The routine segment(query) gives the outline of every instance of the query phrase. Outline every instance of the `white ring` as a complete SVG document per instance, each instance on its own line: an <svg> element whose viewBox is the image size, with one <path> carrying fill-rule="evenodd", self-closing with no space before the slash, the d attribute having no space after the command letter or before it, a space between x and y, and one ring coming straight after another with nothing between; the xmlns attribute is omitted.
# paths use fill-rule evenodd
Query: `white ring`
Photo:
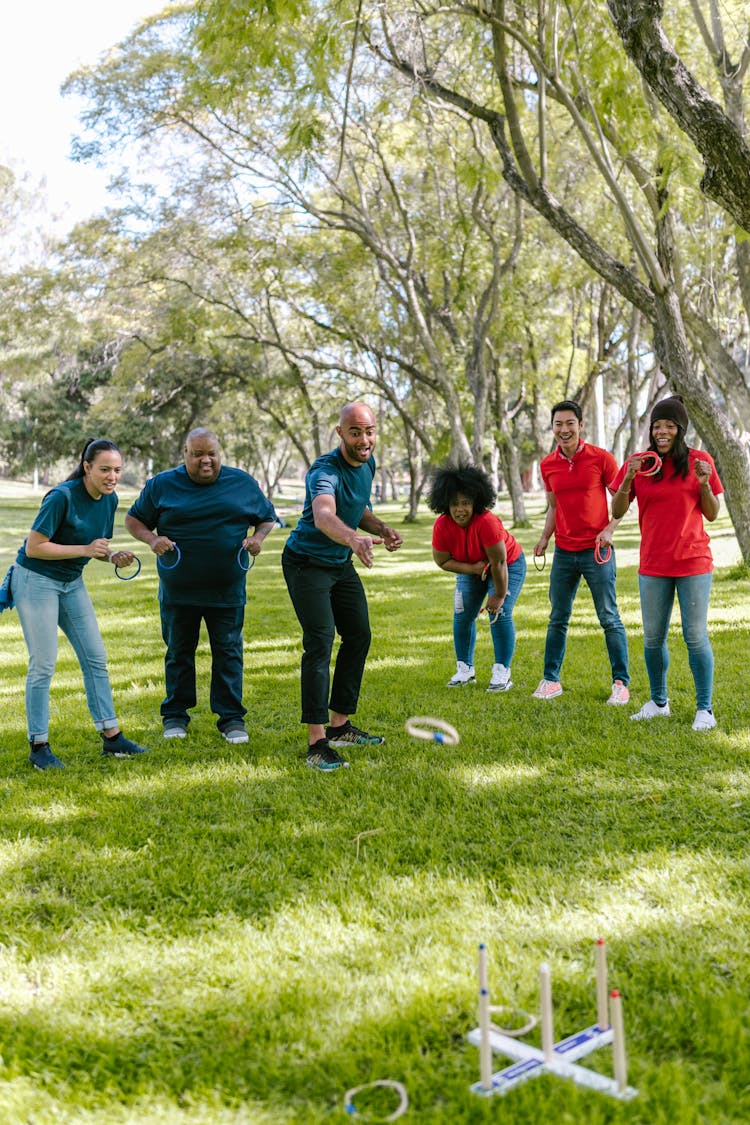
<svg viewBox="0 0 750 1125"><path fill-rule="evenodd" d="M527 1012L522 1009L518 1009L508 1005L489 1006L490 1014L513 1013L526 1018L527 1022L522 1026L516 1029L503 1028L493 1023L491 1025L492 1028L500 1033L509 1037L519 1037L524 1035L531 1031L538 1023L538 1018L534 1015Z"/></svg>
<svg viewBox="0 0 750 1125"><path fill-rule="evenodd" d="M416 738L440 743L451 746L459 744L459 735L455 728L441 719L421 716L408 719L405 725L407 733Z"/></svg>
<svg viewBox="0 0 750 1125"><path fill-rule="evenodd" d="M364 1090L374 1087L386 1087L394 1089L399 1095L400 1101L395 1111L385 1118L379 1119L385 1122L394 1122L404 1114L409 1104L407 1091L403 1084L394 1080L376 1080L348 1090L344 1096L344 1111L355 1118L360 1116L352 1102L353 1097Z"/></svg>

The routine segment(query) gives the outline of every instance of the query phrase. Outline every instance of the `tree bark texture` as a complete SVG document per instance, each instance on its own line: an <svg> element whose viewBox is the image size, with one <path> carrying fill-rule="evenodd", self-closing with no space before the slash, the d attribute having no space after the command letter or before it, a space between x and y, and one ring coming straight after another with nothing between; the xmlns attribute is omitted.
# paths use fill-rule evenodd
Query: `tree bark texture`
<svg viewBox="0 0 750 1125"><path fill-rule="evenodd" d="M721 205L744 230L750 232L750 150L737 127L697 81L672 47L661 26L663 0L608 0L608 10L628 56L672 117L694 143L705 162L701 188L706 196Z"/></svg>

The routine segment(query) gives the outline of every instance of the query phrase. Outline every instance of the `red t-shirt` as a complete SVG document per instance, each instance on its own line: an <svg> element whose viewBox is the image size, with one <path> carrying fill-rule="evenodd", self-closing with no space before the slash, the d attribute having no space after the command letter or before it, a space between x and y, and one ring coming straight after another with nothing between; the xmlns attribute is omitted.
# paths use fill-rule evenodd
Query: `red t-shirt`
<svg viewBox="0 0 750 1125"><path fill-rule="evenodd" d="M501 541L505 542L507 563L511 564L521 555L522 549L517 540L507 531L499 518L490 511L486 510L479 514L475 514L466 528L460 527L449 514L440 515L433 526L432 545L436 550L449 553L453 560L463 563L475 563L489 560L485 548L496 544Z"/></svg>
<svg viewBox="0 0 750 1125"><path fill-rule="evenodd" d="M639 573L645 576L680 577L709 573L713 570L713 560L700 502L700 483L694 471L695 460L703 459L711 465L710 488L715 495L722 495L723 487L709 453L689 448L689 471L687 477L674 476L671 456L664 457L661 478L636 476L630 486L630 500L637 500L641 540ZM623 481L627 467L625 463L610 486L613 494Z"/></svg>
<svg viewBox="0 0 750 1125"><path fill-rule="evenodd" d="M556 545L565 550L574 551L593 549L597 536L610 522L607 490L617 473L617 464L611 453L604 449L582 442L573 457L569 459L561 453L558 447L541 461L540 470L546 490L556 497L555 537Z"/></svg>

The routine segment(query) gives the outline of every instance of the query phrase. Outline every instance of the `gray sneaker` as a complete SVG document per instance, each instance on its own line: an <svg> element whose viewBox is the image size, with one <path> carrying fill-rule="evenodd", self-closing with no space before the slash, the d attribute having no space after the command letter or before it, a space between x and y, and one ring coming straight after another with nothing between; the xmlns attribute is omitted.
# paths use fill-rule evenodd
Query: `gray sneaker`
<svg viewBox="0 0 750 1125"><path fill-rule="evenodd" d="M221 731L222 737L231 744L243 744L249 741L248 733L243 722L238 720L228 722L226 727Z"/></svg>
<svg viewBox="0 0 750 1125"><path fill-rule="evenodd" d="M163 731L163 735L164 739L185 739L187 733L185 725L176 720L168 720L164 722Z"/></svg>

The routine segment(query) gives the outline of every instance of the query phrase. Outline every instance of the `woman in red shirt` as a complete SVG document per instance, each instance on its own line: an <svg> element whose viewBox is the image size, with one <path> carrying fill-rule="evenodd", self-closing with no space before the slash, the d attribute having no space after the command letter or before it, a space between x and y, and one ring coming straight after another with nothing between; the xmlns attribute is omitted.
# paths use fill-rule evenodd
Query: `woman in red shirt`
<svg viewBox="0 0 750 1125"><path fill-rule="evenodd" d="M457 576L454 597L454 643L458 669L447 685L453 688L475 680L474 657L476 638L476 620L486 595L494 653L494 660L488 692L505 691L512 687L510 676L516 637L512 611L526 577L526 562L520 544L504 527L500 519L489 510L495 503L496 495L490 479L484 471L473 465L446 466L434 474L428 503L432 511L438 513L432 536L433 558L440 568Z"/></svg>
<svg viewBox="0 0 750 1125"><path fill-rule="evenodd" d="M696 692L696 714L692 729L704 732L716 726L712 705L714 658L707 631L707 612L712 580L713 560L703 520L714 521L718 516L723 488L712 459L708 453L688 447L684 439L689 419L681 397L674 396L657 403L651 412L649 449L659 455L663 467L654 475L638 476L642 457L632 457L622 466L612 484L612 517L622 518L633 499L637 499L641 538L639 584L644 636L644 653L652 698L631 719L642 720L670 716L667 694L667 672L669 661L667 638L675 594L679 600L683 633Z"/></svg>

